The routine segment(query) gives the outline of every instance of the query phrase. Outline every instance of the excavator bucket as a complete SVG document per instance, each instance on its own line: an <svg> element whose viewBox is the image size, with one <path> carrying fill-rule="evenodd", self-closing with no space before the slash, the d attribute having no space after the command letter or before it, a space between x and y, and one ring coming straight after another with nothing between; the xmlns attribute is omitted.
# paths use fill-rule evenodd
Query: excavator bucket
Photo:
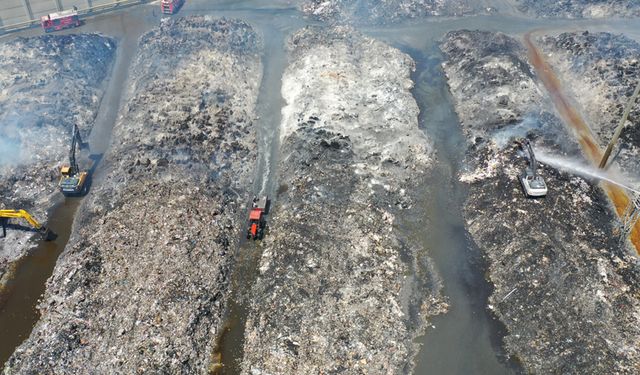
<svg viewBox="0 0 640 375"><path fill-rule="evenodd" d="M40 233L44 241L52 241L56 239L57 237L57 235L51 230L45 227L43 227L40 229Z"/></svg>

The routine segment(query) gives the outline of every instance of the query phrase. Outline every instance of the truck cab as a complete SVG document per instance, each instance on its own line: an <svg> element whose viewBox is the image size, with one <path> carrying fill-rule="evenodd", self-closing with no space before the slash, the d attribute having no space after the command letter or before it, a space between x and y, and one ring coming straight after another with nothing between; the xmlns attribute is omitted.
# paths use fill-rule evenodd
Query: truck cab
<svg viewBox="0 0 640 375"><path fill-rule="evenodd" d="M247 231L247 239L257 240L261 240L264 236L264 232L266 227L266 222L265 215L268 214L268 210L270 202L267 196L264 196L258 199L256 196L253 200L251 210L249 214L249 219Z"/></svg>
<svg viewBox="0 0 640 375"><path fill-rule="evenodd" d="M44 31L47 33L51 32L79 26L81 25L78 15L77 8L74 6L72 9L56 13L52 13L41 17L41 25Z"/></svg>
<svg viewBox="0 0 640 375"><path fill-rule="evenodd" d="M167 14L171 15L177 13L177 11L181 8L184 3L184 0L161 0L161 11L163 14Z"/></svg>

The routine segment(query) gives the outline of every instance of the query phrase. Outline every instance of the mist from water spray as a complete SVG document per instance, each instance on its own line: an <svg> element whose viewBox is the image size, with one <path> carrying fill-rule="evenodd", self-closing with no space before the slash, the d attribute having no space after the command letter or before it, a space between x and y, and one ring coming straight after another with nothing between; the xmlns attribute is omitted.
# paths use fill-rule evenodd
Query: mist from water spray
<svg viewBox="0 0 640 375"><path fill-rule="evenodd" d="M566 172L578 175L585 178L605 181L624 188L635 193L640 194L640 190L638 190L634 187L639 185L636 178L634 181L630 182L619 176L614 176L606 171L589 165L577 159L552 154L544 150L539 149L535 151L536 158L542 163Z"/></svg>
<svg viewBox="0 0 640 375"><path fill-rule="evenodd" d="M18 140L6 138L0 136L0 166L10 166L18 164L20 160L20 144Z"/></svg>

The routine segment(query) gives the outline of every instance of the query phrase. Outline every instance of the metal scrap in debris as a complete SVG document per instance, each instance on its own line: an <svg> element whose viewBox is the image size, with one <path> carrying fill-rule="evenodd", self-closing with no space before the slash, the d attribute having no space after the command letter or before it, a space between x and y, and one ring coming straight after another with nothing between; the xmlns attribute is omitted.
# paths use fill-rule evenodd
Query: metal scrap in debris
<svg viewBox="0 0 640 375"><path fill-rule="evenodd" d="M504 302L507 298L517 290L517 286L516 288L512 289L508 294L504 296L500 302Z"/></svg>

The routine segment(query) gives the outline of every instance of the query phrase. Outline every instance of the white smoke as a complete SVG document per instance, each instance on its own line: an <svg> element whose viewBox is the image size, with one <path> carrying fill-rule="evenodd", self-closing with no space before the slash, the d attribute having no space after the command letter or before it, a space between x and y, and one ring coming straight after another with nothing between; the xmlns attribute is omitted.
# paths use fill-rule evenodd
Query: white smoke
<svg viewBox="0 0 640 375"><path fill-rule="evenodd" d="M10 138L0 135L0 166L12 166L17 165L21 161L20 150L20 141L17 139Z"/></svg>
<svg viewBox="0 0 640 375"><path fill-rule="evenodd" d="M38 118L34 114L30 113L21 115L13 111L0 115L0 167L11 167L28 163L33 159L33 155L27 150L27 144L37 143L40 139L34 133L38 134L38 126L34 126ZM44 146L40 147L31 147L32 151L36 149L41 150Z"/></svg>
<svg viewBox="0 0 640 375"><path fill-rule="evenodd" d="M492 138L496 145L501 149L508 145L513 143L514 139L525 138L530 131L541 128L541 122L533 115L526 115L522 121L516 124L505 127L493 133Z"/></svg>

